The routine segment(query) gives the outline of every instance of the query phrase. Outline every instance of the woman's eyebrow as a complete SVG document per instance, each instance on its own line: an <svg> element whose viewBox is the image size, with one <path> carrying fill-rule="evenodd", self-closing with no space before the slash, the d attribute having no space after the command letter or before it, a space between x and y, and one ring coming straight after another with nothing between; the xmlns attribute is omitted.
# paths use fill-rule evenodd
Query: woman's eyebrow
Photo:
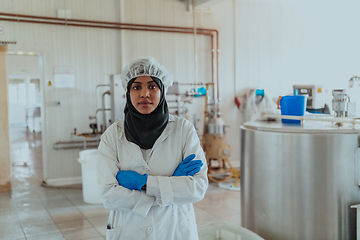
<svg viewBox="0 0 360 240"><path fill-rule="evenodd" d="M143 83L141 82L135 82L135 81L132 83L141 84ZM156 81L151 80L153 81L146 82L149 83L155 82Z"/></svg>

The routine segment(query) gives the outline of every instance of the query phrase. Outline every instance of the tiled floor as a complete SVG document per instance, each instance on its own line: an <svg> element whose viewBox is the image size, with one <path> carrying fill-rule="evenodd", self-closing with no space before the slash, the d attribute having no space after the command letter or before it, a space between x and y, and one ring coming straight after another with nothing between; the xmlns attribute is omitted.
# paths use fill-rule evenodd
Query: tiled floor
<svg viewBox="0 0 360 240"><path fill-rule="evenodd" d="M46 188L41 186L42 176L42 150L41 134L28 132L25 128L10 128L12 171L12 185L13 191L9 193L0 193L0 240L58 240L62 239L73 240L96 240L105 239L105 228L109 211L101 205L92 205L84 203L80 186L75 186L71 188ZM194 204L195 211L198 227L212 222L223 221L240 226L240 192L218 188L216 183L211 183L204 199Z"/></svg>

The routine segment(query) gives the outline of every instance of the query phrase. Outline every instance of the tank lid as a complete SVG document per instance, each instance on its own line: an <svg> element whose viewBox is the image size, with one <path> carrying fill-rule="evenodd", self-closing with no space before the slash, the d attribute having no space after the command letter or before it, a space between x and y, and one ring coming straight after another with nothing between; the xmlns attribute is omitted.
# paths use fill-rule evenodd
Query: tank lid
<svg viewBox="0 0 360 240"><path fill-rule="evenodd" d="M280 122L261 122L254 121L252 122L245 122L241 128L246 129L251 129L260 131L277 132L300 133L308 133L317 134L322 133L327 134L325 133L338 134L358 134L360 130L358 125L356 129L352 129L350 125L344 125L343 127L339 128L331 123L329 122L322 122L308 121L307 123L305 120L303 125L283 124Z"/></svg>

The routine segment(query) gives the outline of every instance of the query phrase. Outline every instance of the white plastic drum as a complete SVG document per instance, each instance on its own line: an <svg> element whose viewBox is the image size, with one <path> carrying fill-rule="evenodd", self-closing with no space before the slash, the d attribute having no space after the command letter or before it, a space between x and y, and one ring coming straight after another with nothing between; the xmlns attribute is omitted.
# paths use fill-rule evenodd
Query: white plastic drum
<svg viewBox="0 0 360 240"><path fill-rule="evenodd" d="M101 200L101 196L100 192L98 188L97 179L97 170L98 154L98 150L96 149L91 149L89 150L84 150L79 153L79 157L80 156L78 160L81 164L82 170L82 181L83 199L85 203L94 204L98 204L102 203Z"/></svg>
<svg viewBox="0 0 360 240"><path fill-rule="evenodd" d="M216 223L212 223L202 226L198 227L198 230L199 240L212 240L225 239L232 240L230 239L239 240L264 240L263 238L251 231L243 227L239 226L235 226L231 224L224 222L218 222Z"/></svg>

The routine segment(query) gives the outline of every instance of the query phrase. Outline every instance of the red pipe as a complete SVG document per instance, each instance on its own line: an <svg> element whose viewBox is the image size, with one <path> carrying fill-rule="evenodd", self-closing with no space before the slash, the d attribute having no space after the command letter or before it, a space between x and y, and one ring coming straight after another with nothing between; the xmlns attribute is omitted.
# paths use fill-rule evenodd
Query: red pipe
<svg viewBox="0 0 360 240"><path fill-rule="evenodd" d="M177 27L158 25L151 25L133 24L112 22L98 21L94 21L75 19L69 19L48 17L29 15L18 14L2 13L0 11L0 16L5 16L23 18L28 18L57 21L55 22L50 22L31 20L20 19L0 18L0 20L4 21L8 21L30 23L46 24L55 25L63 25L84 27L105 28L109 29L130 30L153 31L162 32L181 33L194 34L194 29L189 27ZM216 52L217 78L217 86L219 86L219 31L215 29L211 29L197 28L198 34L205 35L212 35L212 47L214 51L213 40L214 34L208 32L216 32L216 41L217 45ZM75 23L84 23L99 24L116 25L114 26L101 26L81 24L73 24ZM213 74L212 78L214 83L214 76L215 76L213 64L215 54L212 50L212 70ZM219 87L217 89L217 96L219 99ZM151 28L159 28L157 29L148 29ZM121 27L123 26L131 26L129 27ZM182 29L184 31L178 31Z"/></svg>

